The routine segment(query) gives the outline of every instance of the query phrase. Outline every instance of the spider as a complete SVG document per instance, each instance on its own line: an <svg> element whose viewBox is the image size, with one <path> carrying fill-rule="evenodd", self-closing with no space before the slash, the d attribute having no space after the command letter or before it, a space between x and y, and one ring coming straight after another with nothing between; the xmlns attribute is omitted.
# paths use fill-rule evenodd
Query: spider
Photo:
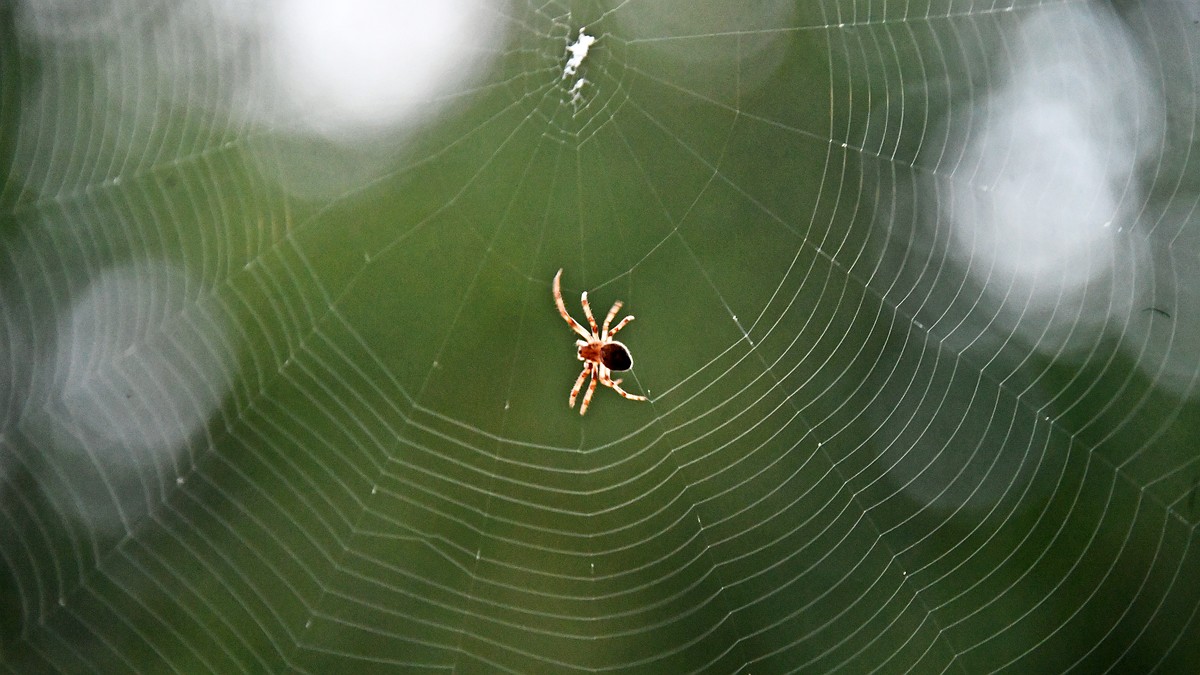
<svg viewBox="0 0 1200 675"><path fill-rule="evenodd" d="M575 342L578 347L578 359L584 362L584 366L570 393L569 407L574 408L576 400L585 380L590 376L591 380L580 407L580 415L586 414L598 380L602 384L611 388L625 398L637 401L647 401L646 397L628 393L620 387L621 379L613 380L610 375L614 371L628 371L633 363L627 346L612 339L626 324L633 320L634 316L627 316L610 330L609 326L623 304L620 300L616 301L609 311L602 325L598 328L589 305L586 291L582 293L581 300L582 307L591 328L590 333L569 314L562 299L560 280L562 273L561 268L553 279L553 294L558 311L571 328L583 338Z"/></svg>

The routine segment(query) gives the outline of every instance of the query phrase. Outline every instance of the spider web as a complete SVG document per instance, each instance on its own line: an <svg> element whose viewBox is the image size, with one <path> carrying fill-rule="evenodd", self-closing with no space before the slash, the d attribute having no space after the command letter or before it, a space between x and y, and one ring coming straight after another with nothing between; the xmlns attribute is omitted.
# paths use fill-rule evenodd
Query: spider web
<svg viewBox="0 0 1200 675"><path fill-rule="evenodd" d="M256 671L414 668L501 671L1182 672L1200 660L1197 524L1200 519L1197 167L1194 161L1199 71L1194 6L997 2L655 2L478 4L503 32L478 79L459 82L383 152L295 138L290 124L245 113L253 94L230 84L260 67L261 45L229 28L223 4L36 3L2 9L0 106L7 171L0 186L3 425L0 434L0 660L9 671ZM651 401L631 403L601 387L584 418L565 406L579 364L549 291L558 267L571 310L584 289L598 308L620 298L638 319L621 332L637 363L623 384Z"/></svg>

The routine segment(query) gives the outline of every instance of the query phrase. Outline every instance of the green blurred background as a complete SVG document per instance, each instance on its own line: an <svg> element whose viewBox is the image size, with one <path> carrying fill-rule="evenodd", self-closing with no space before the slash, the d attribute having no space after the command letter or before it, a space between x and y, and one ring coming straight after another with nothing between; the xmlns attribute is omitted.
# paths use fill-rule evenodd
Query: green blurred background
<svg viewBox="0 0 1200 675"><path fill-rule="evenodd" d="M1197 314L1197 39L1195 7L1179 4L796 2L629 2L476 3L503 33L479 52L487 66L431 104L418 122L368 141L321 137L245 112L261 47L254 33L231 31L223 3L8 4L1 9L0 280L4 421L0 436L0 666L13 672L467 671L818 672L1193 672L1200 658ZM1059 265L1097 270L1084 288L1014 282L969 236L966 258L956 257L957 188L980 194L1038 131L1015 124L977 158L951 128L975 129L999 118L987 104L1020 64L1103 48L1096 26L1121 25L1147 76L1133 100L1159 123L1102 106L1085 108L1085 120L1115 115L1141 157L1117 194L1108 249ZM651 401L631 403L601 387L584 418L565 405L578 368L572 334L554 311L549 280L562 267L567 306L580 320L579 292L587 290L598 313L619 298L637 319L621 333L636 361L623 386ZM599 38L579 67L580 99L563 70L581 27ZM1115 131L1094 140L1106 168L1130 148ZM1029 27L1036 19L1061 31L1048 48ZM1038 205L1063 196L1054 184L1027 194Z"/></svg>

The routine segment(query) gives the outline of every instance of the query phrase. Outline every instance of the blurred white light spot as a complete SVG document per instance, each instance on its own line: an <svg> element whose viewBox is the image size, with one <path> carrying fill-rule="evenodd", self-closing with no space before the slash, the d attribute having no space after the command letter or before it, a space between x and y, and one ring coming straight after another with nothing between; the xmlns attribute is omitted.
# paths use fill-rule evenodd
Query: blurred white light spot
<svg viewBox="0 0 1200 675"><path fill-rule="evenodd" d="M940 205L952 227L952 251L991 300L1000 307L995 328L1050 353L1065 354L1088 349L1109 317L1128 314L1136 265L1144 262L1140 239L1120 236L1127 228L1110 224L1133 221L1139 201L1135 174L1161 121L1161 108L1146 85L1148 76L1134 45L1118 20L1105 10L1086 5L1031 13L1020 27L1019 45L1007 78L971 111L950 125L965 151L947 193L942 191Z"/></svg>
<svg viewBox="0 0 1200 675"><path fill-rule="evenodd" d="M61 495L55 502L77 505L77 517L99 530L128 528L157 504L168 485L180 485L192 462L183 453L224 400L232 381L236 358L226 350L228 329L215 303L204 295L197 296L198 284L165 262L109 269L93 280L57 321L53 351L36 366L34 403L22 423L31 436L47 439L46 460L58 475L72 476L71 495Z"/></svg>
<svg viewBox="0 0 1200 675"><path fill-rule="evenodd" d="M287 100L292 103L302 122L315 131L335 136L385 131L416 122L440 108L445 99L491 62L503 17L486 2L475 0L441 0L437 2L382 0L276 0L267 29L267 43L273 51L274 72Z"/></svg>
<svg viewBox="0 0 1200 675"><path fill-rule="evenodd" d="M29 181L29 189L49 194L79 191L83 186L63 183L89 177L89 188L121 185L126 176L112 175L115 167L134 166L130 159L159 153L164 138L189 137L196 129L223 125L240 137L226 147L242 145L262 157L255 164L290 193L303 198L330 198L388 171L413 130L471 102L475 86L505 51L502 44L510 24L507 0L340 0L332 3L315 0L199 0L156 4L153 12L135 0L18 0L15 6L15 36L28 54L69 54L78 67L45 69L20 101L14 168L17 176L48 177ZM94 150L78 156L81 142Z"/></svg>

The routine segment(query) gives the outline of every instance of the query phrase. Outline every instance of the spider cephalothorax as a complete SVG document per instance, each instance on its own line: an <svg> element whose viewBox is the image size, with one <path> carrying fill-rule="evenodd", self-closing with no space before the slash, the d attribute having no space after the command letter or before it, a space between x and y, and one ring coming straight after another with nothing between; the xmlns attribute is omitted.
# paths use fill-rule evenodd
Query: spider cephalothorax
<svg viewBox="0 0 1200 675"><path fill-rule="evenodd" d="M628 393L620 387L621 380L612 380L611 372L629 370L633 363L628 347L612 338L627 324L634 319L628 315L610 330L609 327L623 303L618 300L613 304L602 325L598 327L590 308L586 291L582 293L581 304L591 329L587 330L568 313L562 298L560 280L562 273L561 268L553 279L553 292L556 305L561 316L575 332L584 338L576 341L579 359L584 362L584 367L570 393L569 406L573 408L584 382L590 375L591 380L580 407L580 415L586 413L598 381L624 397L632 400L645 401L646 397Z"/></svg>

